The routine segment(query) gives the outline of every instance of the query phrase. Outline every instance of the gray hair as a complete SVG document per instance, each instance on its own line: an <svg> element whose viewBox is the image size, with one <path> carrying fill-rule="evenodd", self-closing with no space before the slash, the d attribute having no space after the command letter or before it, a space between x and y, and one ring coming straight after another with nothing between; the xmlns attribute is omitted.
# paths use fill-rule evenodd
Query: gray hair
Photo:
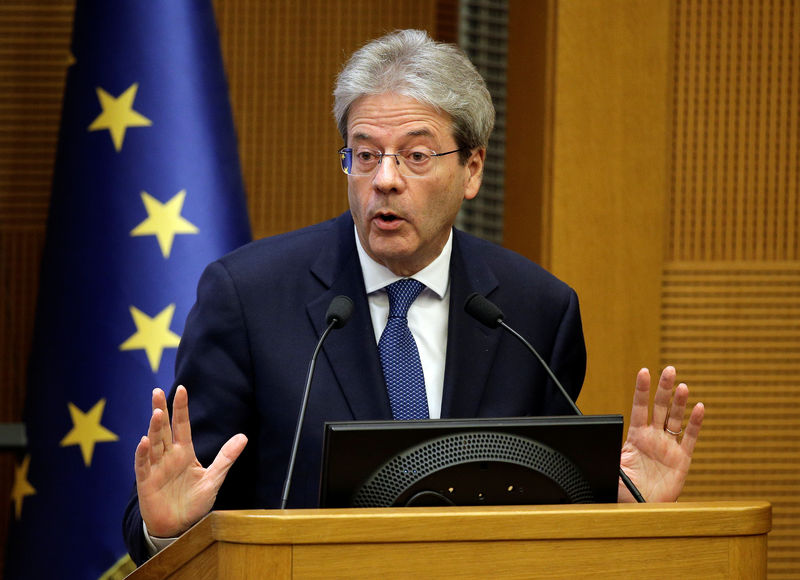
<svg viewBox="0 0 800 580"><path fill-rule="evenodd" d="M490 94L482 77L462 50L454 45L433 41L424 30L399 30L369 42L353 54L338 76L335 88L333 113L342 137L346 144L348 115L353 103L362 96L394 93L409 97L450 115L453 125L453 135L458 146L466 150L461 153L462 163L469 155L468 151L477 147L486 147L494 125L495 113Z"/></svg>

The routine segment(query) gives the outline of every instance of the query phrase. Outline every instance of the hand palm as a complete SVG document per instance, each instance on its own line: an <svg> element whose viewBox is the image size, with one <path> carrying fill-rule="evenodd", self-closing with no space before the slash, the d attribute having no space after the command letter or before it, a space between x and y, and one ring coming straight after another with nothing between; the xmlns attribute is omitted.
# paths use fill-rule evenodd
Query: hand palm
<svg viewBox="0 0 800 580"><path fill-rule="evenodd" d="M667 366L662 373L654 401L652 422L647 422L650 384L649 372L643 368L638 375L630 426L620 459L620 466L631 479L648 502L675 501L681 492L690 467L694 447L702 424L704 408L700 402L693 409L682 440L668 431L679 432L688 399L688 388L681 382L672 394L675 378L675 369ZM628 492L620 487L620 499L628 499Z"/></svg>
<svg viewBox="0 0 800 580"><path fill-rule="evenodd" d="M136 474L140 511L149 533L155 536L168 537L180 534L204 516L212 507L218 491L229 469L246 444L246 438L240 434L233 437L225 444L209 468L204 468L197 459L192 443L188 415L188 398L184 387L178 387L174 402L173 429L170 428L165 399L161 390L157 388L153 396L153 413L147 437L143 437L136 451Z"/></svg>

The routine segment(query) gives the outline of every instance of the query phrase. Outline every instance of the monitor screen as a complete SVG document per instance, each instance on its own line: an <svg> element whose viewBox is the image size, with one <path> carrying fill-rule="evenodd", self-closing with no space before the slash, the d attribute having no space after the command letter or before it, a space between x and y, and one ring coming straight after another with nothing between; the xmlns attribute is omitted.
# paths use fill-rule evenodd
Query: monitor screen
<svg viewBox="0 0 800 580"><path fill-rule="evenodd" d="M619 415L484 419L454 419L411 421L336 422L325 424L320 496L320 507L372 507L446 505L515 505L617 502L623 418Z"/></svg>

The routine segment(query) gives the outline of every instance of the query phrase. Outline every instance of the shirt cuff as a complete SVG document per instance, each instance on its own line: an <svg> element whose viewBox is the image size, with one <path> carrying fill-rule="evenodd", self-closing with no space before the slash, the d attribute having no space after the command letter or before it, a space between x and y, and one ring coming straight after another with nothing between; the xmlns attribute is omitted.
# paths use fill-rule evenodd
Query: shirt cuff
<svg viewBox="0 0 800 580"><path fill-rule="evenodd" d="M157 537L149 534L146 525L143 520L143 530L146 543L151 556L156 554L168 546L176 540L176 537L168 538Z"/></svg>

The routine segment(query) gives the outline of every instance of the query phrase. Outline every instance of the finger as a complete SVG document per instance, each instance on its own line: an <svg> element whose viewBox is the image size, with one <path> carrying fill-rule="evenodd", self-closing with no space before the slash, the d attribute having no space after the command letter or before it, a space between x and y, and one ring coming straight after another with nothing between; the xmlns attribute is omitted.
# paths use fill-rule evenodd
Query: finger
<svg viewBox="0 0 800 580"><path fill-rule="evenodd" d="M184 386L179 385L176 390L175 397L173 401L173 425L172 429L175 443L191 444L191 431L188 408L188 393Z"/></svg>
<svg viewBox="0 0 800 580"><path fill-rule="evenodd" d="M155 387L152 392L152 407L154 411L157 407L163 410L161 411L167 412L166 396L164 391L161 388Z"/></svg>
<svg viewBox="0 0 800 580"><path fill-rule="evenodd" d="M150 442L147 436L143 436L140 441L135 451L135 459L134 466L137 485L145 481L149 477L150 471L150 463L149 459L150 453Z"/></svg>
<svg viewBox="0 0 800 580"><path fill-rule="evenodd" d="M660 377L654 400L653 413L653 426L662 427L665 423L670 402L675 379L675 370L673 366L668 366L663 369Z"/></svg>
<svg viewBox="0 0 800 580"><path fill-rule="evenodd" d="M166 423L164 411L156 407L153 411L147 437L150 443L149 448L149 458L151 463L157 463L161 458L165 451L164 437L166 432L162 425Z"/></svg>
<svg viewBox="0 0 800 580"><path fill-rule="evenodd" d="M169 420L169 412L167 406L165 392L159 388L154 388L152 394L152 399L153 417L154 419L159 411L159 418L163 417L164 421L160 420L156 423L159 432L153 432L153 421L151 417L151 429L148 433L153 448L161 447L165 450L169 448L172 444L172 435Z"/></svg>
<svg viewBox="0 0 800 580"><path fill-rule="evenodd" d="M669 415L664 426L666 431L668 429L670 435L681 432L684 414L688 400L689 394L688 388L683 382L676 388Z"/></svg>
<svg viewBox="0 0 800 580"><path fill-rule="evenodd" d="M705 411L703 403L697 403L693 409L688 422L681 445L682 449L691 457L693 453L703 422Z"/></svg>
<svg viewBox="0 0 800 580"><path fill-rule="evenodd" d="M643 368L637 373L636 384L630 422L630 426L636 428L646 427L647 423L649 401L650 379L649 369Z"/></svg>
<svg viewBox="0 0 800 580"><path fill-rule="evenodd" d="M230 438L222 447L212 463L208 468L206 475L213 481L217 489L221 486L227 473L235 461L241 454L248 441L247 437L240 433Z"/></svg>

